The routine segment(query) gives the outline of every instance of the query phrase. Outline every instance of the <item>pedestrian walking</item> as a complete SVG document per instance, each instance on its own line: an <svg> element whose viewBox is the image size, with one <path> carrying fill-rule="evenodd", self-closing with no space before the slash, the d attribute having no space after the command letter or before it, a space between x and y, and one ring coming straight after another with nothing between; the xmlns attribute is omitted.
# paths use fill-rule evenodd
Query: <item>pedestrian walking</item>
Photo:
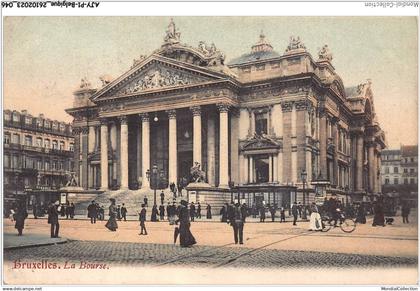
<svg viewBox="0 0 420 291"><path fill-rule="evenodd" d="M410 206L408 201L404 201L401 208L401 212L403 220L403 223L409 223L408 217L410 212Z"/></svg>
<svg viewBox="0 0 420 291"><path fill-rule="evenodd" d="M66 219L69 219L70 215L70 212L71 210L69 201L68 200L66 204L65 211Z"/></svg>
<svg viewBox="0 0 420 291"><path fill-rule="evenodd" d="M227 204L223 205L225 206L222 206L221 211L220 209L221 222L227 222Z"/></svg>
<svg viewBox="0 0 420 291"><path fill-rule="evenodd" d="M162 203L159 207L159 213L161 222L162 221L164 220L165 212L165 208L163 204Z"/></svg>
<svg viewBox="0 0 420 291"><path fill-rule="evenodd" d="M97 207L94 200L92 200L87 209L88 213L88 218L90 218L91 224L95 224L96 223L97 215Z"/></svg>
<svg viewBox="0 0 420 291"><path fill-rule="evenodd" d="M161 203L162 204L164 204L164 200L165 196L164 191L161 191L160 195Z"/></svg>
<svg viewBox="0 0 420 291"><path fill-rule="evenodd" d="M119 205L117 205L117 210L116 208L117 213L117 217L118 221L121 221L121 206Z"/></svg>
<svg viewBox="0 0 420 291"><path fill-rule="evenodd" d="M300 201L297 206L298 208L297 207L298 213L300 218L302 218L302 206Z"/></svg>
<svg viewBox="0 0 420 291"><path fill-rule="evenodd" d="M103 221L105 216L104 212L105 210L104 211L104 206L100 206L99 211L100 216L100 220Z"/></svg>
<svg viewBox="0 0 420 291"><path fill-rule="evenodd" d="M246 214L246 209L240 206L240 202L236 203L231 214L232 216L229 218L231 226L232 226L234 235L234 240L235 244L243 244L243 231Z"/></svg>
<svg viewBox="0 0 420 291"><path fill-rule="evenodd" d="M115 207L116 202L114 198L110 198L111 205L109 207L109 218L105 226L106 227L110 230L115 232L118 227L118 225L116 219L117 214L117 210L116 205Z"/></svg>
<svg viewBox="0 0 420 291"><path fill-rule="evenodd" d="M212 219L211 207L210 204L207 204L206 209L206 218L208 219Z"/></svg>
<svg viewBox="0 0 420 291"><path fill-rule="evenodd" d="M190 218L191 216L188 209L188 202L184 200L181 200L181 204L179 208L179 229L180 243L181 247L189 247L197 243L196 242L196 241L190 230Z"/></svg>
<svg viewBox="0 0 420 291"><path fill-rule="evenodd" d="M263 205L261 205L259 210L260 214L260 222L265 222L266 215L265 214L265 206Z"/></svg>
<svg viewBox="0 0 420 291"><path fill-rule="evenodd" d="M60 212L61 217L65 217L65 213L66 209L64 204L61 204L59 214Z"/></svg>
<svg viewBox="0 0 420 291"><path fill-rule="evenodd" d="M309 230L318 231L322 231L322 224L321 217L319 213L318 207L316 205L313 201L310 207L311 215L310 214Z"/></svg>
<svg viewBox="0 0 420 291"><path fill-rule="evenodd" d="M38 208L37 203L34 203L33 206L33 213L34 219L37 219L38 215Z"/></svg>
<svg viewBox="0 0 420 291"><path fill-rule="evenodd" d="M357 212L356 223L365 224L366 224L366 215L363 202L362 204L361 202L360 205L358 207Z"/></svg>
<svg viewBox="0 0 420 291"><path fill-rule="evenodd" d="M144 200L145 207L148 207L148 199L146 195L145 195L143 200Z"/></svg>
<svg viewBox="0 0 420 291"><path fill-rule="evenodd" d="M126 221L127 209L125 206L125 205L123 202L121 209L121 215L123 220L124 218L124 221Z"/></svg>
<svg viewBox="0 0 420 291"><path fill-rule="evenodd" d="M70 204L70 218L73 219L74 219L75 213L75 206L73 202Z"/></svg>
<svg viewBox="0 0 420 291"><path fill-rule="evenodd" d="M280 212L280 220L281 224L283 222L285 222L285 211L284 207L281 207Z"/></svg>
<svg viewBox="0 0 420 291"><path fill-rule="evenodd" d="M148 234L145 226L146 216L146 211L145 204L142 204L141 206L142 208L139 214L140 227L140 231L139 235L146 235Z"/></svg>
<svg viewBox="0 0 420 291"><path fill-rule="evenodd" d="M251 208L251 210L252 218L256 218L258 213L257 207L256 207L255 203L254 203Z"/></svg>
<svg viewBox="0 0 420 291"><path fill-rule="evenodd" d="M275 217L276 209L274 205L273 206L269 205L269 210L271 215L271 219L273 223L275 221Z"/></svg>
<svg viewBox="0 0 420 291"><path fill-rule="evenodd" d="M18 206L14 215L15 223L15 227L18 231L18 236L22 236L24 225L25 220L28 216L28 214L26 208L25 201L21 201L18 205Z"/></svg>
<svg viewBox="0 0 420 291"><path fill-rule="evenodd" d="M292 214L294 219L293 220L293 225L297 225L296 223L298 216L299 212L298 211L298 206L296 202L297 201L295 201L292 206L291 208L292 210Z"/></svg>
<svg viewBox="0 0 420 291"><path fill-rule="evenodd" d="M158 221L157 217L158 215L158 211L156 203L154 206L153 204L151 215L151 220L152 222L156 222Z"/></svg>
<svg viewBox="0 0 420 291"><path fill-rule="evenodd" d="M200 202L198 202L197 209L196 218L202 219L200 218L202 218L201 215L201 206Z"/></svg>
<svg viewBox="0 0 420 291"><path fill-rule="evenodd" d="M190 206L190 210L191 222L195 222L194 221L196 214L196 209L194 203L195 202L191 202Z"/></svg>
<svg viewBox="0 0 420 291"><path fill-rule="evenodd" d="M48 210L48 223L51 224L51 238L58 238L59 232L59 217L58 219L60 208L59 210L60 205L59 201L57 201L54 203L51 202L49 207Z"/></svg>
<svg viewBox="0 0 420 291"><path fill-rule="evenodd" d="M374 216L372 226L385 226L385 219L384 215L383 202L382 197L378 197L377 201L374 204Z"/></svg>

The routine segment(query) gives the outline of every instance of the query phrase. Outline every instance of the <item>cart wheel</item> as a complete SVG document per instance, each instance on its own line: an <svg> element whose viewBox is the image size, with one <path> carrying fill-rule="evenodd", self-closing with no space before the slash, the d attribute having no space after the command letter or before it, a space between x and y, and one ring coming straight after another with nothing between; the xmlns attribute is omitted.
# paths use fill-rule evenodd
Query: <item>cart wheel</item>
<svg viewBox="0 0 420 291"><path fill-rule="evenodd" d="M322 232L327 232L332 228L332 224L330 223L328 219L323 218L321 219L322 225Z"/></svg>
<svg viewBox="0 0 420 291"><path fill-rule="evenodd" d="M344 219L342 223L340 225L341 230L344 232L349 233L353 232L356 228L356 224L354 220L352 219L347 219L349 218L345 219Z"/></svg>

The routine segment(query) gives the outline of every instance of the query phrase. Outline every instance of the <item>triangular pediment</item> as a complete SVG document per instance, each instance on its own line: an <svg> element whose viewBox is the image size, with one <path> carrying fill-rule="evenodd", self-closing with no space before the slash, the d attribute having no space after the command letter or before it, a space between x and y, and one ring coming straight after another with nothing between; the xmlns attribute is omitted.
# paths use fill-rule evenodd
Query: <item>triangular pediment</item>
<svg viewBox="0 0 420 291"><path fill-rule="evenodd" d="M95 102L105 98L107 99L112 96L126 96L153 92L161 90L175 89L214 82L218 82L229 79L220 73L212 72L207 69L159 56L152 55L152 56L140 62L129 71L120 77L108 84L92 96L91 100Z"/></svg>
<svg viewBox="0 0 420 291"><path fill-rule="evenodd" d="M280 144L267 136L263 135L259 135L255 134L252 138L249 139L243 144L242 149L244 151L254 150L269 149L278 149L280 146Z"/></svg>

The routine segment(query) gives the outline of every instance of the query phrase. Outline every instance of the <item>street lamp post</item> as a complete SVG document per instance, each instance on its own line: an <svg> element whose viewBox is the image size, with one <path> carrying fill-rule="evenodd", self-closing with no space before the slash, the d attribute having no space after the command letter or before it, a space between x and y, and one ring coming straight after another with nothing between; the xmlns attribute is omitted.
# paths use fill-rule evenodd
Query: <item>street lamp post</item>
<svg viewBox="0 0 420 291"><path fill-rule="evenodd" d="M152 182L150 184L152 187L154 191L154 205L157 205L156 192L160 179L161 177L162 179L164 174L162 169L160 172L158 169L158 167L155 163L152 168L152 171L149 170L151 169L147 169L146 174L148 181Z"/></svg>
<svg viewBox="0 0 420 291"><path fill-rule="evenodd" d="M302 219L306 220L307 219L306 210L306 191L305 186L306 182L307 174L305 169L303 169L301 173L301 177L303 185L303 208Z"/></svg>

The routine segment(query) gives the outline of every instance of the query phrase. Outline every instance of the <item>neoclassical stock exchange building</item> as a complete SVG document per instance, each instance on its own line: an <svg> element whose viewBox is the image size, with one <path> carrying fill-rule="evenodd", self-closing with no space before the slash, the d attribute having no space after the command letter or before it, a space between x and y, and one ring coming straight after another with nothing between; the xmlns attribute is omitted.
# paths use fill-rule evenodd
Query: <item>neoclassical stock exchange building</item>
<svg viewBox="0 0 420 291"><path fill-rule="evenodd" d="M370 81L347 89L332 65L332 56L326 44L319 52L315 60L299 37L291 37L283 54L276 52L262 33L250 52L225 64L225 55L214 46L201 41L197 47L182 44L176 24L171 20L161 47L148 56L140 56L126 73L113 80L102 76L103 87L95 90L85 78L74 95L74 106L66 111L74 117L75 155L76 172L79 185L86 189L117 190L133 190L126 193L149 193L150 183L146 173L156 164L166 184L177 183L183 178L190 181L190 168L198 162L206 175L199 201L217 204L230 201L233 192L238 193L249 203L267 202L286 205L296 198L301 202L304 195L312 202L317 185L324 185L323 193L336 194L343 199L360 199L380 192L380 154L385 145L385 138L376 118Z"/></svg>

